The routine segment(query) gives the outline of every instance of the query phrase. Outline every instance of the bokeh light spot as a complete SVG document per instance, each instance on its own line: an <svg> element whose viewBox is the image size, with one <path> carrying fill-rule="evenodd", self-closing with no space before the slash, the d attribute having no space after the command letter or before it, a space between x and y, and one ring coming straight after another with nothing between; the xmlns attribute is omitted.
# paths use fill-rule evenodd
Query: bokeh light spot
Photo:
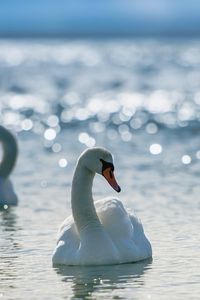
<svg viewBox="0 0 200 300"><path fill-rule="evenodd" d="M132 135L128 130L127 132L123 132L121 135L121 139L126 142L128 142L132 139Z"/></svg>
<svg viewBox="0 0 200 300"><path fill-rule="evenodd" d="M50 141L55 139L56 137L56 131L54 129L48 128L50 129L46 129L44 133L44 135L45 139Z"/></svg>
<svg viewBox="0 0 200 300"><path fill-rule="evenodd" d="M65 168L66 167L68 163L66 159L65 158L61 158L58 162L58 163L61 168Z"/></svg>
<svg viewBox="0 0 200 300"><path fill-rule="evenodd" d="M89 136L89 134L85 132L83 132L79 134L78 138L79 142L84 144L88 147L92 147L95 146L96 142L94 138Z"/></svg>
<svg viewBox="0 0 200 300"><path fill-rule="evenodd" d="M89 136L86 132L83 132L79 134L78 139L80 143L86 144L88 141L90 137Z"/></svg>
<svg viewBox="0 0 200 300"><path fill-rule="evenodd" d="M154 123L148 123L146 126L146 132L150 134L156 134L158 130L158 128L156 124Z"/></svg>
<svg viewBox="0 0 200 300"><path fill-rule="evenodd" d="M200 159L200 150L196 152L196 155L197 159Z"/></svg>
<svg viewBox="0 0 200 300"><path fill-rule="evenodd" d="M187 165L188 164L192 163L191 162L191 157L188 155L183 155L181 161L182 159L182 163Z"/></svg>
<svg viewBox="0 0 200 300"><path fill-rule="evenodd" d="M60 152L62 148L62 146L58 143L54 143L52 146L52 151L56 153Z"/></svg>
<svg viewBox="0 0 200 300"><path fill-rule="evenodd" d="M33 126L33 123L31 119L24 119L21 124L22 130L27 131L31 130Z"/></svg>
<svg viewBox="0 0 200 300"><path fill-rule="evenodd" d="M50 115L47 120L47 122L48 126L52 127L56 127L59 123L59 120L57 116L55 115Z"/></svg>
<svg viewBox="0 0 200 300"><path fill-rule="evenodd" d="M162 151L162 146L159 144L152 144L149 149L150 153L154 155L157 155L161 153Z"/></svg>
<svg viewBox="0 0 200 300"><path fill-rule="evenodd" d="M95 139L91 137L90 137L86 144L88 148L89 147L94 147L96 143Z"/></svg>

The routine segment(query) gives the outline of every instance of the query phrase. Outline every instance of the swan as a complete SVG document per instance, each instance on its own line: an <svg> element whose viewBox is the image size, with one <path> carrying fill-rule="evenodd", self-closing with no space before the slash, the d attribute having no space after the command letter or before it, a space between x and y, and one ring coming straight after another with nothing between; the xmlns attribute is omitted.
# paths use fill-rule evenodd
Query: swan
<svg viewBox="0 0 200 300"><path fill-rule="evenodd" d="M89 148L84 151L79 158L76 166L72 182L71 197L72 215L67 218L61 226L59 233L57 244L52 256L53 265L106 265L128 263L135 262L152 257L152 250L151 245L144 233L143 226L136 216L126 211L122 203L119 199L111 197L96 201L94 206L92 194L92 186L95 173L101 174L118 193L121 190L115 178L113 160L111 153L107 150L103 148Z"/></svg>
<svg viewBox="0 0 200 300"><path fill-rule="evenodd" d="M17 197L14 191L14 189L11 181L9 177L14 167L16 161L18 150L16 141L14 137L7 129L2 126L0 126L0 142L2 142L3 148L3 156L2 160L0 164L0 206L4 206L17 205Z"/></svg>

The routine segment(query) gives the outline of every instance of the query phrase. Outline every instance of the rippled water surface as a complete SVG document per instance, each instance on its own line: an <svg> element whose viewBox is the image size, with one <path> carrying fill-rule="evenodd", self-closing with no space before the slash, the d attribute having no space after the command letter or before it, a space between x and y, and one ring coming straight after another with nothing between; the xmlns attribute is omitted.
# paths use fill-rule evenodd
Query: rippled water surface
<svg viewBox="0 0 200 300"><path fill-rule="evenodd" d="M19 200L18 207L0 210L0 299L176 299L198 299L200 287L199 223L200 165L200 89L199 85L200 71L200 41L193 40L166 41L162 40L62 41L0 40L0 122L14 132L19 142L19 157L12 178ZM83 149L96 145L107 147L115 156L115 172L122 190L120 197L124 203L140 217L153 248L153 260L139 263L113 266L52 268L51 257L56 241L57 230L63 219L71 213L70 204L70 188L73 170L77 158ZM93 190L95 199L108 195L116 195L102 178L96 176Z"/></svg>

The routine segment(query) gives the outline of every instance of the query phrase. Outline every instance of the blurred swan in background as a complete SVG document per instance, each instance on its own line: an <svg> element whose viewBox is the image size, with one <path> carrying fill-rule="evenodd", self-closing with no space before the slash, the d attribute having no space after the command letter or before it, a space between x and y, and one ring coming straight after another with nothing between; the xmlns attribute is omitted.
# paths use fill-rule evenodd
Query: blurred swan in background
<svg viewBox="0 0 200 300"><path fill-rule="evenodd" d="M17 144L15 139L11 132L2 126L0 126L0 142L2 143L3 149L3 154L2 159L0 165L0 206L8 205L16 205L17 203L17 197L14 191L14 189L11 181L9 177L15 165L17 157L18 151Z"/></svg>
<svg viewBox="0 0 200 300"><path fill-rule="evenodd" d="M95 202L94 206L92 194L92 186L95 173L101 174L118 193L121 190L114 177L114 168L112 154L105 149L101 148L91 148L83 152L79 159L74 173L72 185L71 198L72 211L73 217L71 216L65 220L61 227L57 245L53 254L53 264L78 265L96 265L117 264L134 262L146 259L152 256L152 252L151 245L144 233L142 223L133 215L126 211L121 201L115 198L106 198Z"/></svg>

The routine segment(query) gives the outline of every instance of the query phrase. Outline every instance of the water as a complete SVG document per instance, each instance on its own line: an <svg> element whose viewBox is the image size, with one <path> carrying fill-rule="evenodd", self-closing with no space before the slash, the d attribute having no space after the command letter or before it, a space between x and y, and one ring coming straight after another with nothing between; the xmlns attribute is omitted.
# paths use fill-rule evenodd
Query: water
<svg viewBox="0 0 200 300"><path fill-rule="evenodd" d="M64 41L0 40L0 96L1 122L16 134L19 142L20 155L12 177L19 200L18 207L0 211L0 298L5 299L175 299L198 299L200 285L199 262L199 210L200 144L199 140L200 98L199 82L200 68L200 40L186 40L170 41L164 40ZM70 188L73 170L77 157L86 146L104 146L111 150L115 157L115 173L122 190L119 196L127 207L134 211L140 217L153 248L153 260L139 263L117 266L83 267L72 267L52 268L51 257L56 241L56 233L62 220L71 213L70 204ZM108 195L116 195L102 178L96 176L94 184L94 195L95 199Z"/></svg>

